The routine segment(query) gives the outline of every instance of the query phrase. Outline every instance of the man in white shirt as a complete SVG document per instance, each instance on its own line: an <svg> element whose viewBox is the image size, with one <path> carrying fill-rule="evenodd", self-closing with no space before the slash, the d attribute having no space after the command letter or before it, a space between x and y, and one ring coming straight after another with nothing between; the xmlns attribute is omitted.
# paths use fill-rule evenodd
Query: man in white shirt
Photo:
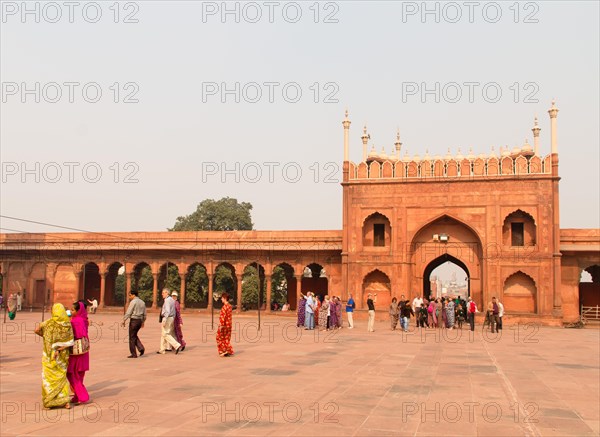
<svg viewBox="0 0 600 437"><path fill-rule="evenodd" d="M416 295L412 302L412 308L415 315L419 314L417 312L420 308L423 301L422 297Z"/></svg>
<svg viewBox="0 0 600 437"><path fill-rule="evenodd" d="M20 311L22 310L22 297L21 292L18 292L17 295L17 310Z"/></svg>
<svg viewBox="0 0 600 437"><path fill-rule="evenodd" d="M497 304L499 308L499 321L497 326L497 330L502 330L502 320L504 312L504 306L498 299Z"/></svg>
<svg viewBox="0 0 600 437"><path fill-rule="evenodd" d="M91 305L91 313L94 314L95 314L98 307L98 302L96 298L92 299L94 300L89 300L88 298L88 303L92 304Z"/></svg>

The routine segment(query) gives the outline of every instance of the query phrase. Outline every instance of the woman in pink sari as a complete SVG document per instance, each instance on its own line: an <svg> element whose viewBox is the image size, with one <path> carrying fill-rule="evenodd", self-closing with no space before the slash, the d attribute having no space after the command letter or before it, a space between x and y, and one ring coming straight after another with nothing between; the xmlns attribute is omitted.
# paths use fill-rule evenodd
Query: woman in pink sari
<svg viewBox="0 0 600 437"><path fill-rule="evenodd" d="M67 373L68 379L74 394L72 402L77 404L89 402L89 395L84 384L84 380L85 372L89 370L89 351L80 355L70 355ZM88 331L89 322L85 305L83 301L73 303L72 311L71 323L73 331L74 341L85 337L89 342Z"/></svg>

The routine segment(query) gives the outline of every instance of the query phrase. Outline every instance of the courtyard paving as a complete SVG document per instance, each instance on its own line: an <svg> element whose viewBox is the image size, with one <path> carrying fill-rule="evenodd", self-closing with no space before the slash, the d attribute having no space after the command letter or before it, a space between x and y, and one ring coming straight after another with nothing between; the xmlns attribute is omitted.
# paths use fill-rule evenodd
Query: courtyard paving
<svg viewBox="0 0 600 437"><path fill-rule="evenodd" d="M91 316L91 368L85 378L91 402L68 410L44 410L41 406L41 341L32 332L42 313L21 312L14 322L1 323L0 377L1 435L89 435L122 436L128 435L339 436L598 436L600 432L600 329L590 328L577 330L526 325L506 326L500 337L478 327L472 335L468 330L392 332L387 322L377 322L375 333L366 333L366 321L358 321L355 328L326 333L296 329L294 319L278 316L262 316L262 330L258 333L255 315L234 316L234 357L221 358L217 355L210 315L184 313L184 334L189 346L181 354L156 355L160 336L157 316L153 313L140 333L147 353L138 359L128 359L127 330L120 327L118 313L100 313Z"/></svg>

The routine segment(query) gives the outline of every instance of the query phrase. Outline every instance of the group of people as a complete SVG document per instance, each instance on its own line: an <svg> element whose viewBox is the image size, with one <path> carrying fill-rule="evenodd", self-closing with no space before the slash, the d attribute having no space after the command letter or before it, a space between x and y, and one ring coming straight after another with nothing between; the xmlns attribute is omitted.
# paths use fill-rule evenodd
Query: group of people
<svg viewBox="0 0 600 437"><path fill-rule="evenodd" d="M462 329L463 323L468 322L471 332L475 329L475 316L479 311L471 296L466 300L459 296L452 296L433 298L429 300L419 296L415 296L412 302L403 295L398 299L394 297L389 307L391 330L396 330L399 324L402 331L408 332L411 318L415 319L417 328L433 329L437 328L448 329ZM297 326L311 331L316 326L323 330L336 329L343 327L342 312L342 302L338 296L316 295L312 292L305 294L301 294L297 310ZM502 329L502 319L504 312L504 306L494 296L488 305L484 326L489 326L492 333ZM368 318L367 331L374 332L375 312L375 305L377 301L377 293L367 293L367 300ZM351 293L346 304L346 312L349 328L353 328L353 314L355 303Z"/></svg>
<svg viewBox="0 0 600 437"><path fill-rule="evenodd" d="M85 373L89 370L89 340L88 333L89 321L84 301L79 301L72 304L71 310L66 310L62 304L56 302L52 308L52 317L38 326L34 332L43 338L42 371L42 400L45 408L61 407L70 408L70 403L85 403L89 401L89 395L84 384Z"/></svg>
<svg viewBox="0 0 600 437"><path fill-rule="evenodd" d="M395 331L398 324L400 322L400 327L403 331L407 332L408 330L410 318L416 315L415 311L411 305L409 301L404 299L403 295L399 301L394 297L391 302L389 311L391 324L391 329Z"/></svg>
<svg viewBox="0 0 600 437"><path fill-rule="evenodd" d="M10 320L14 320L16 316L17 311L22 311L22 298L21 291L16 293L10 293L6 303L7 310L8 312L8 316ZM3 301L3 297L4 296L0 295L0 308L2 307Z"/></svg>
<svg viewBox="0 0 600 437"><path fill-rule="evenodd" d="M471 331L474 331L475 321L475 314L479 312L477 306L470 296L467 301L459 297L442 297L429 300L416 296L411 303L403 294L398 302L394 296L389 309L391 329L395 330L400 321L401 330L408 331L411 316L416 319L416 326L420 328L433 329L438 328L447 329L462 328L463 322L468 321ZM484 326L489 325L492 333L502 329L502 319L504 312L504 307L494 296L488 305Z"/></svg>
<svg viewBox="0 0 600 437"><path fill-rule="evenodd" d="M42 363L42 399L44 408L70 408L72 403L79 404L89 402L90 396L84 384L85 373L89 370L89 355L90 345L88 333L89 320L85 301L78 301L68 310L60 303L55 303L52 308L51 318L38 326L34 332L43 338ZM176 354L185 349L186 344L183 338L181 313L177 293L164 288L163 293L164 302L159 319L162 326L159 354L164 354L170 346ZM129 336L130 358L137 358L137 351L141 357L145 349L138 335L140 329L144 326L147 316L145 302L139 298L137 290L129 293L130 303L123 319L122 326L129 318ZM219 356L226 357L235 354L231 345L232 323L232 310L228 293L222 293L221 300L223 304L221 309L216 339Z"/></svg>
<svg viewBox="0 0 600 437"><path fill-rule="evenodd" d="M316 325L321 330L339 329L343 327L342 310L342 303L339 296L317 295L309 291L306 295L302 294L298 305L297 320L297 326L300 327L304 326L306 330L314 330ZM353 328L351 322L348 327Z"/></svg>
<svg viewBox="0 0 600 437"><path fill-rule="evenodd" d="M176 355L185 350L186 343L183 337L183 322L181 314L181 307L177 293L166 288L162 290L163 302L158 320L161 325L161 335L159 349L156 354L164 354L169 351L174 351ZM139 337L139 330L144 327L147 316L146 306L143 300L139 298L138 292L132 290L129 295L130 304L123 318L122 325L129 319L129 342L130 354L127 358L134 358L144 355L145 349ZM218 353L221 357L233 356L234 352L231 345L232 323L232 307L229 301L230 297L227 293L222 293L221 300L223 305L220 312L219 323L216 338Z"/></svg>

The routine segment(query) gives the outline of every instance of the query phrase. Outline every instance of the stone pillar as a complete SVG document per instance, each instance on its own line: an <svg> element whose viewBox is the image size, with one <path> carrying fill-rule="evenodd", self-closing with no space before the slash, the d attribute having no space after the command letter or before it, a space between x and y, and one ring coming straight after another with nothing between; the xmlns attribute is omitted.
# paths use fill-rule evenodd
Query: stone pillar
<svg viewBox="0 0 600 437"><path fill-rule="evenodd" d="M46 288L44 291L45 295L44 300L46 306L47 306L54 301L54 288L57 265L56 263L48 263L46 270ZM8 269L4 277L7 285L8 283L8 279L7 281L8 273ZM47 292L50 291L50 293Z"/></svg>
<svg viewBox="0 0 600 437"><path fill-rule="evenodd" d="M243 275L243 271L244 267L241 263L237 263L235 266L235 273L240 272L239 275L240 279L238 281L237 278L238 275L236 273L237 295L237 308L236 312L241 314L242 304L242 283L241 285Z"/></svg>
<svg viewBox="0 0 600 437"><path fill-rule="evenodd" d="M124 312L126 312L127 305L128 301L128 297L130 294L132 288L131 287L133 273L129 273L125 272L126 278L126 290L124 298ZM115 289L113 293L117 291Z"/></svg>
<svg viewBox="0 0 600 437"><path fill-rule="evenodd" d="M159 274L154 272L152 273L153 277L153 292L152 309L156 309L157 307L157 300L158 286L158 282Z"/></svg>
<svg viewBox="0 0 600 437"><path fill-rule="evenodd" d="M298 306L302 292L302 281L303 275L301 274L296 277L297 281L296 294L297 292L296 306Z"/></svg>
<svg viewBox="0 0 600 437"><path fill-rule="evenodd" d="M85 287L85 283L82 288L82 273L80 265L75 265L74 268L76 272L76 293L75 300L79 301L79 300L83 298L83 288Z"/></svg>
<svg viewBox="0 0 600 437"><path fill-rule="evenodd" d="M211 273L207 273L208 281L208 304L207 309L210 310L212 309L214 300L213 299L213 274Z"/></svg>
<svg viewBox="0 0 600 437"><path fill-rule="evenodd" d="M265 276L266 282L266 288L267 286L266 293L266 310L271 313L271 307L272 283L272 279L271 275L267 275Z"/></svg>
<svg viewBox="0 0 600 437"><path fill-rule="evenodd" d="M553 237L553 305L552 314L557 317L562 317L562 312L561 308L562 304L561 287L562 282L561 275L561 264L560 237L559 192L559 179L558 168L559 164L557 144L557 115L559 111L553 99L551 109L548 111L551 123L551 142L552 164L553 188L553 200L552 204L553 212L553 227L552 231Z"/></svg>
<svg viewBox="0 0 600 437"><path fill-rule="evenodd" d="M100 297L99 308L104 308L105 306L105 291L106 279L107 273L100 273ZM128 294L124 298L125 301L127 301Z"/></svg>
<svg viewBox="0 0 600 437"><path fill-rule="evenodd" d="M180 297L180 305L181 309L185 309L185 302L186 284L185 280L186 278L186 274L184 273L179 273L180 278L181 282Z"/></svg>

